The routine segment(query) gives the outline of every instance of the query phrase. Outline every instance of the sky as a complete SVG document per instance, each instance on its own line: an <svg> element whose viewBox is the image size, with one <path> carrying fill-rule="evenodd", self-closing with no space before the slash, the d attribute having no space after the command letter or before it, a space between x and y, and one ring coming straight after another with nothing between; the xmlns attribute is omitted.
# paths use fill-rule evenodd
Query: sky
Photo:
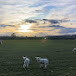
<svg viewBox="0 0 76 76"><path fill-rule="evenodd" d="M76 34L76 0L0 0L0 36L11 36L12 33L14 33L18 36L45 36L62 35L71 35Z"/></svg>

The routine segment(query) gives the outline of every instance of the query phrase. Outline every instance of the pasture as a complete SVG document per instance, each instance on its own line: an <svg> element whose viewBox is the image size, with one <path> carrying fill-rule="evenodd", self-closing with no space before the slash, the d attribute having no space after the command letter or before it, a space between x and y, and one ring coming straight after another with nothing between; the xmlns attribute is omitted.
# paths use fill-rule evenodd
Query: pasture
<svg viewBox="0 0 76 76"><path fill-rule="evenodd" d="M39 40L4 40L2 45L0 45L0 76L76 76L76 54L72 52L72 50L75 46L76 48L76 40L49 40L45 41ZM49 60L49 64L47 69L39 68L39 64L37 62L35 58L35 56L39 56L44 58L48 58ZM23 61L22 56L24 56L24 55L28 57L29 59L30 57L31 63L30 61L29 69L23 69Z"/></svg>

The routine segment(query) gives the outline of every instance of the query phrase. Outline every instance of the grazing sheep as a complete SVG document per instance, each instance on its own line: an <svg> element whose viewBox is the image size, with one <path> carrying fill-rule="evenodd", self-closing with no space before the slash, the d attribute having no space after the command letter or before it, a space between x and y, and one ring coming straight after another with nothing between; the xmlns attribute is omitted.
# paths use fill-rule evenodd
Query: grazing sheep
<svg viewBox="0 0 76 76"><path fill-rule="evenodd" d="M48 64L49 64L49 60L47 58L35 57L39 64L40 64L40 68L43 67L43 63L45 65L45 69L46 69Z"/></svg>
<svg viewBox="0 0 76 76"><path fill-rule="evenodd" d="M76 53L76 49L75 47L72 51L75 53Z"/></svg>
<svg viewBox="0 0 76 76"><path fill-rule="evenodd" d="M30 59L24 56L23 57L24 61L23 68L27 67L28 68L29 67Z"/></svg>

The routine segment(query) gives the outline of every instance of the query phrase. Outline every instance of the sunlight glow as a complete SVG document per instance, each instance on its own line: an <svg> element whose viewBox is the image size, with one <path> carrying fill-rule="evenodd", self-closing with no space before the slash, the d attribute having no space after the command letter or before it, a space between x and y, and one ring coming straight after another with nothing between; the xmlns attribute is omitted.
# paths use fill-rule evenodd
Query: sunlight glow
<svg viewBox="0 0 76 76"><path fill-rule="evenodd" d="M31 32L33 31L29 30L31 26L31 24L28 24L24 25L19 25L22 27L19 28L19 32Z"/></svg>

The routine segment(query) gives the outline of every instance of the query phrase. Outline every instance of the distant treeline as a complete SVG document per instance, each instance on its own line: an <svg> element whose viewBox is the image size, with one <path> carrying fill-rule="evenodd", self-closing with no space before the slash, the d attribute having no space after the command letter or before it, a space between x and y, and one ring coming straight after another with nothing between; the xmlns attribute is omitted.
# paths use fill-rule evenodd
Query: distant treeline
<svg viewBox="0 0 76 76"><path fill-rule="evenodd" d="M51 36L39 37L34 36L36 37L23 37L11 36L0 36L0 40L23 40L24 38L24 40L28 39L32 40L33 39L49 39L54 40L58 40L63 39L61 40L73 39L71 40L76 39L76 35L65 35L61 36Z"/></svg>
<svg viewBox="0 0 76 76"><path fill-rule="evenodd" d="M56 40L61 39L65 40L70 39L74 40L72 39L76 39L76 35L65 35L61 36L48 36L48 39L55 39Z"/></svg>
<svg viewBox="0 0 76 76"><path fill-rule="evenodd" d="M16 37L10 36L0 36L0 39L3 40L17 40L30 39L30 40L33 39L42 39L42 37L20 37L14 36Z"/></svg>

